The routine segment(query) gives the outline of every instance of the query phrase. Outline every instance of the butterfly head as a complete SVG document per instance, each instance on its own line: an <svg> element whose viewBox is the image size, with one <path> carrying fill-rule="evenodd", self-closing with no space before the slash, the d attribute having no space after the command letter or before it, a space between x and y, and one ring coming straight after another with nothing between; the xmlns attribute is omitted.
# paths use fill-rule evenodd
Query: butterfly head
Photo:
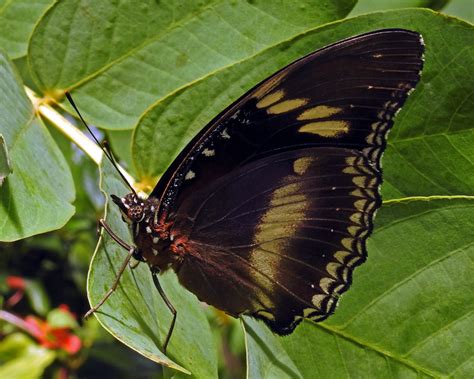
<svg viewBox="0 0 474 379"><path fill-rule="evenodd" d="M140 223L144 219L145 215L145 201L133 193L128 193L125 197L121 198L115 195L110 195L113 201L119 208L121 212L123 220L130 224L133 223Z"/></svg>

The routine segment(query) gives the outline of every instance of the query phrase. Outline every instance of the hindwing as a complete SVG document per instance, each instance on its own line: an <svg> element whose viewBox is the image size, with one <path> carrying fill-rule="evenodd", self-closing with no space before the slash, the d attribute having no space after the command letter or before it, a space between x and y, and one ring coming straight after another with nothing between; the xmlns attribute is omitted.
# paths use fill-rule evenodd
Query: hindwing
<svg viewBox="0 0 474 379"><path fill-rule="evenodd" d="M191 196L179 207L174 219L173 235L186 237L186 256L178 272L179 281L202 300L232 315L248 314L264 320L278 334L290 333L303 317L319 321L325 318L335 309L339 296L350 286L353 268L363 262L366 256L365 241L371 230L373 214L380 204L379 192L380 176L361 152L347 149L323 148L309 148L277 154L246 165Z"/></svg>

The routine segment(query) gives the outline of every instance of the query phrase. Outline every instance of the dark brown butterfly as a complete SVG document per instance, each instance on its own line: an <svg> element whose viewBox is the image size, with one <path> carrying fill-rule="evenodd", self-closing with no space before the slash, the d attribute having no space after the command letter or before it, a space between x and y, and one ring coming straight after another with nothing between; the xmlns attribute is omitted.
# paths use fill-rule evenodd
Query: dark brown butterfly
<svg viewBox="0 0 474 379"><path fill-rule="evenodd" d="M156 274L171 268L175 271L181 284L201 300L236 317L244 314L262 319L276 334L290 334L304 317L319 322L334 312L339 296L350 287L353 269L366 260L366 240L372 230L374 214L381 204L379 190L382 180L380 161L394 117L419 80L423 62L423 41L418 33L404 30L388 29L360 35L334 44L306 56L284 68L256 86L211 121L184 149L165 173L148 198L142 199L133 192L123 197L111 196L130 225L136 247L127 245L102 221L104 227L130 254L122 269L132 256L150 264L155 284L176 317L176 313L162 291ZM175 318L164 345L166 350Z"/></svg>

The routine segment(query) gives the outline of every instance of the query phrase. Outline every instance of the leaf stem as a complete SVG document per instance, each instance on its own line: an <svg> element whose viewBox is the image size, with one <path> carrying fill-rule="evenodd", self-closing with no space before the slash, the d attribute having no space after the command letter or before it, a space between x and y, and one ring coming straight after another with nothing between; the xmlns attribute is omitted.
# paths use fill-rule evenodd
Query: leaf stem
<svg viewBox="0 0 474 379"><path fill-rule="evenodd" d="M23 330L33 336L36 337L38 336L38 332L36 329L21 318L9 312L2 310L0 310L0 319L5 321L11 324L16 326L18 328Z"/></svg>
<svg viewBox="0 0 474 379"><path fill-rule="evenodd" d="M29 88L25 86L25 90L30 100L33 104L36 113L40 115L46 119L70 140L74 143L98 165L100 165L103 155L101 148L83 133L80 129L75 126L56 110L51 106L45 103L43 99L39 97L36 93ZM130 184L135 187L135 179L124 169L118 164L118 168Z"/></svg>

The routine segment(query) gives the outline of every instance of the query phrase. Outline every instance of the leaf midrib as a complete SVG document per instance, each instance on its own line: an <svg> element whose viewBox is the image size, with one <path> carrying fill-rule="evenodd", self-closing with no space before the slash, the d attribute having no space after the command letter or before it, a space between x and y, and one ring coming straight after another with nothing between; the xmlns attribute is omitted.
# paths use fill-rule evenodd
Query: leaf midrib
<svg viewBox="0 0 474 379"><path fill-rule="evenodd" d="M385 356L409 368L425 374L432 377L439 377L444 375L438 372L433 371L423 367L417 365L412 361L392 354L388 351L379 348L365 341L360 341L356 338L349 334L344 332L340 329L334 328L324 323L318 323L313 325L323 330L324 332L332 334L336 338L342 338L352 343L357 345L366 350L369 349L373 351L382 356Z"/></svg>

